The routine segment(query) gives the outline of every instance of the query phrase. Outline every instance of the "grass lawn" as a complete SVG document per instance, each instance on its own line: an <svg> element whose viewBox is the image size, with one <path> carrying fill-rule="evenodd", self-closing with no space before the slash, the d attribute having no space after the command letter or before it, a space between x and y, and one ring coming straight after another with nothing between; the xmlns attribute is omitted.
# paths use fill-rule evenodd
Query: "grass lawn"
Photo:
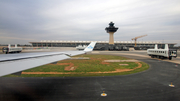
<svg viewBox="0 0 180 101"><path fill-rule="evenodd" d="M101 72L116 71L116 69L132 69L138 66L138 64L134 62L120 62L106 63L102 63L104 59L105 60L128 60L128 58L118 56L108 55L80 55L74 57L88 57L91 59L87 60L65 60L57 62L59 63L69 63L73 64L74 67L76 67L76 69L72 71L69 71L63 69L69 65L65 65L49 64L37 67L23 71L24 72L53 72L74 73L79 73L77 74L22 74L21 76L13 75L8 75L4 77L71 77L88 76L104 76L121 75L125 75L140 72L148 69L149 67L149 65L143 62L139 62L142 64L142 67L137 69L135 69L132 71L123 72L115 73L87 73L90 72ZM119 65L120 64L128 64L127 66Z"/></svg>

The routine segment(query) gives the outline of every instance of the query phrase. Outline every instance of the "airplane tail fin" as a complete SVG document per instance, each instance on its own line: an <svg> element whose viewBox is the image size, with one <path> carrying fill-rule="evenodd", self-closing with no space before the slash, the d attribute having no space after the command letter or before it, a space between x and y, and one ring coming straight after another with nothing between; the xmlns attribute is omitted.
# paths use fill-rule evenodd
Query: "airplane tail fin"
<svg viewBox="0 0 180 101"><path fill-rule="evenodd" d="M92 42L83 50L86 52L92 51L95 46L96 42Z"/></svg>
<svg viewBox="0 0 180 101"><path fill-rule="evenodd" d="M8 44L8 48L11 48L11 46L12 45Z"/></svg>
<svg viewBox="0 0 180 101"><path fill-rule="evenodd" d="M168 44L165 44L165 48L163 49L169 49Z"/></svg>
<svg viewBox="0 0 180 101"><path fill-rule="evenodd" d="M157 45L156 43L154 49L158 49Z"/></svg>

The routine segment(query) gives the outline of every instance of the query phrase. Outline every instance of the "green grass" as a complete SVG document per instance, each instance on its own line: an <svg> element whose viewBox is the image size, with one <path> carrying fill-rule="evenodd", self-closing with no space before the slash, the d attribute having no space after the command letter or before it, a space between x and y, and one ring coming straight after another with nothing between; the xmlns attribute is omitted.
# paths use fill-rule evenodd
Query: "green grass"
<svg viewBox="0 0 180 101"><path fill-rule="evenodd" d="M63 72L65 67L68 65L61 65L63 66L58 65L54 65L48 64L46 65L45 65L34 68L23 71L24 72Z"/></svg>
<svg viewBox="0 0 180 101"><path fill-rule="evenodd" d="M72 63L77 67L76 70L72 71L65 71L64 68L68 65L54 65L50 64L41 66L34 68L23 71L26 72L75 72L80 74L77 74L41 74L22 74L21 76L13 75L8 75L4 77L71 77L88 76L104 76L121 75L125 75L140 72L148 69L149 67L149 65L143 62L139 62L142 64L142 67L134 70L132 71L127 72L113 73L102 73L96 74L98 73L91 74L87 72L101 72L114 71L117 69L132 69L138 66L139 65L133 62L117 62L106 64L104 64L100 63L104 60L127 60L127 58L122 57L118 56L106 55L80 55L75 57L90 57L90 59L88 60L65 60L57 62L59 63ZM121 66L118 64L130 64L127 66Z"/></svg>

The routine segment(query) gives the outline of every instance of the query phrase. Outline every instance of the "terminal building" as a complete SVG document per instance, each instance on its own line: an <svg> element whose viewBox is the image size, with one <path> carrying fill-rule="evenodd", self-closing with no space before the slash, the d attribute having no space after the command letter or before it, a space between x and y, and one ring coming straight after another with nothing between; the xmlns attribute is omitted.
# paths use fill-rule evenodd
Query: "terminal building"
<svg viewBox="0 0 180 101"><path fill-rule="evenodd" d="M79 45L86 45L90 44L91 41L55 41L51 40L53 41L47 40L49 41L43 40L39 41L41 42L28 42L31 43L33 47L75 47ZM114 45L119 45L131 47L134 47L135 43L132 41L114 41ZM150 42L142 41L144 42L138 41L137 44L137 46L154 46L156 44L162 44L162 45L165 43L157 42ZM108 45L109 43L109 41L95 41L97 42L96 45ZM172 46L175 44L169 44Z"/></svg>
<svg viewBox="0 0 180 101"><path fill-rule="evenodd" d="M45 40L43 40L39 42L28 42L31 43L33 47L75 47L79 45L86 45L90 44L91 41L55 41L51 40L53 41L47 40L49 41ZM166 43L156 42L150 41L151 42L145 41L138 41L136 43L138 48L139 47L154 47L155 44L158 44L159 47L164 47L164 43L165 45ZM135 45L135 42L133 41L114 41L114 45L117 46L132 47L136 46ZM109 45L109 41L97 41L96 46L104 46ZM173 46L177 43L168 43L166 44L169 44L169 47L175 47Z"/></svg>

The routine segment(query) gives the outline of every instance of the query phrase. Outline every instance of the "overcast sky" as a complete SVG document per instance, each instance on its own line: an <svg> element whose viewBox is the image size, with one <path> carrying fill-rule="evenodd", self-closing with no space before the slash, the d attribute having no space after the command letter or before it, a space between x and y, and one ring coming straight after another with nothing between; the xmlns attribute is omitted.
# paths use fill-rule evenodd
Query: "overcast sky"
<svg viewBox="0 0 180 101"><path fill-rule="evenodd" d="M0 0L0 44L7 44L11 43L26 44L33 41L50 40L76 41L108 41L110 36L106 33L105 28L109 26L108 24L112 21L116 24L114 25L120 29L114 34L115 41L131 41L131 39L138 36L147 34L148 36L138 39L138 41L158 41L167 43L178 43L180 46L180 0Z"/></svg>

